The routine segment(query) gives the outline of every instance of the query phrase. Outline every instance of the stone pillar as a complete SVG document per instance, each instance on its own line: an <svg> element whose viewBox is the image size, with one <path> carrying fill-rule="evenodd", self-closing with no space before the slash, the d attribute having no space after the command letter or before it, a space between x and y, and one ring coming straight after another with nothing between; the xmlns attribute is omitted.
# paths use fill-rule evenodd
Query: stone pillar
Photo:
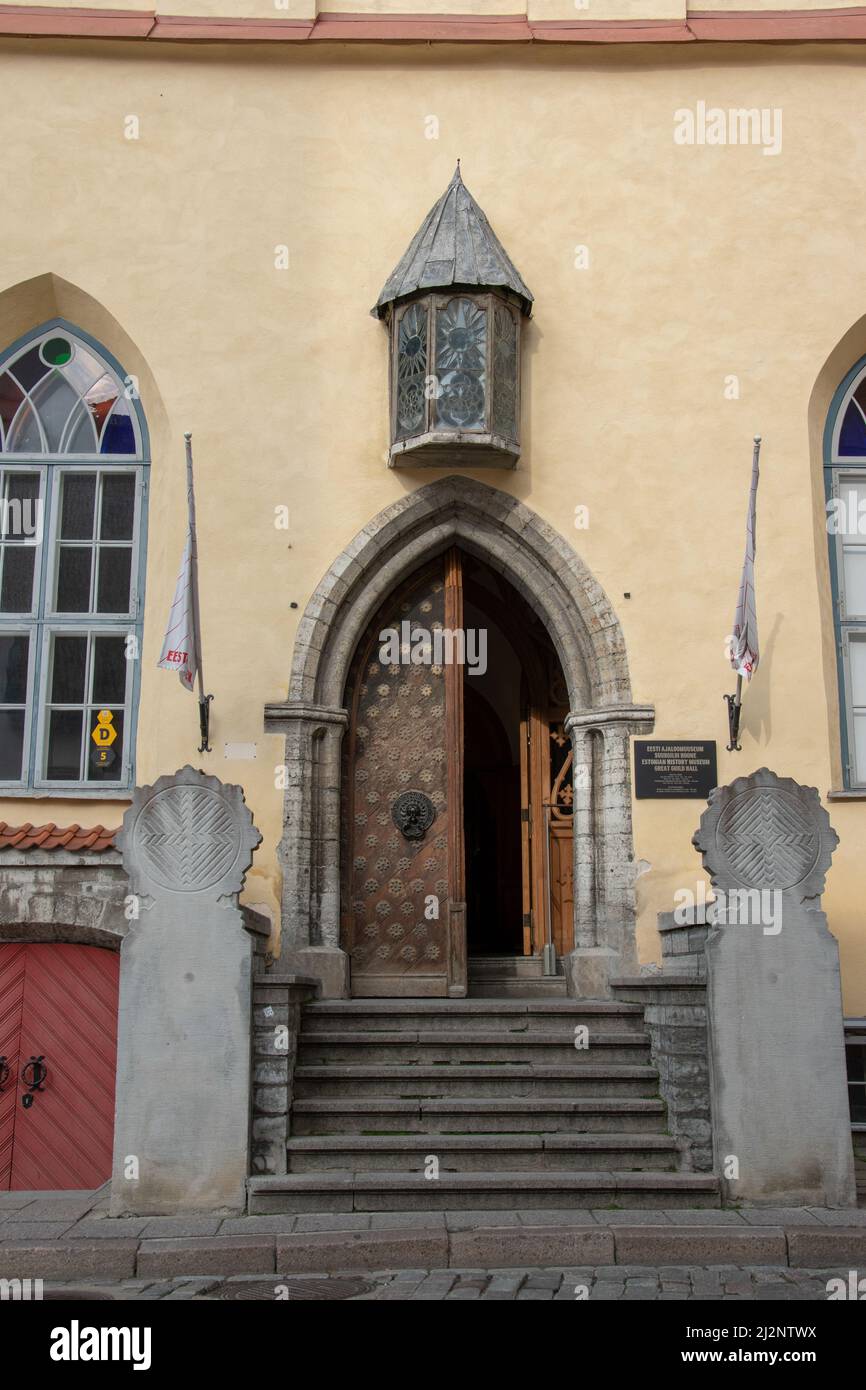
<svg viewBox="0 0 866 1390"><path fill-rule="evenodd" d="M569 993L580 998L610 998L612 978L637 972L635 933L634 878L635 874L631 810L630 735L651 732L654 721L653 706L617 705L570 713L564 723L574 750L574 949L565 962Z"/></svg>
<svg viewBox="0 0 866 1390"><path fill-rule="evenodd" d="M265 731L285 735L286 785L284 811L284 832L280 847L282 872L280 971L316 976L322 983L322 994L327 997L348 996L348 957L340 946L340 869L341 743L349 719L345 709L299 702L265 706Z"/></svg>
<svg viewBox="0 0 866 1390"><path fill-rule="evenodd" d="M110 1213L114 1215L170 1214L177 1211L241 1212L245 1207L249 1140L252 946L237 902L255 848L261 840L239 786L229 786L188 766L150 786L136 789L118 839L135 911L121 953L114 1159Z"/></svg>
<svg viewBox="0 0 866 1390"><path fill-rule="evenodd" d="M713 791L693 841L716 890L706 948L711 1087L715 1160L727 1200L763 1205L856 1206L856 1199L845 1065L838 948L821 907L820 896L838 838L814 788L806 788L765 768Z"/></svg>

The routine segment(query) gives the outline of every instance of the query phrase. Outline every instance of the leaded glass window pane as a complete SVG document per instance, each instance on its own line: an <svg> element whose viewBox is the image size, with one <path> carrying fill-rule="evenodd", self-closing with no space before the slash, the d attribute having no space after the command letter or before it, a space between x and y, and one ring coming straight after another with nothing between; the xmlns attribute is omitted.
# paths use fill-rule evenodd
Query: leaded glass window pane
<svg viewBox="0 0 866 1390"><path fill-rule="evenodd" d="M33 611L37 551L42 538L43 506L41 494L42 479L40 473L8 469L0 473L0 612L25 614Z"/></svg>
<svg viewBox="0 0 866 1390"><path fill-rule="evenodd" d="M494 352L492 406L492 431L509 439L517 438L517 325L514 315L505 305L494 301Z"/></svg>
<svg viewBox="0 0 866 1390"><path fill-rule="evenodd" d="M0 781L20 781L22 774L23 750L25 719L25 709L0 709Z"/></svg>
<svg viewBox="0 0 866 1390"><path fill-rule="evenodd" d="M455 298L436 310L436 366L437 388L436 413L437 422L449 428L463 430L483 430L486 422L487 338L487 317L485 309L468 298Z"/></svg>
<svg viewBox="0 0 866 1390"><path fill-rule="evenodd" d="M0 376L0 453L51 455L55 457L71 454L141 455L134 415L118 374L74 336L55 330L7 361Z"/></svg>
<svg viewBox="0 0 866 1390"><path fill-rule="evenodd" d="M0 634L0 781L19 781L22 776L30 639L28 633Z"/></svg>
<svg viewBox="0 0 866 1390"><path fill-rule="evenodd" d="M397 332L396 438L405 438L422 432L425 424L425 387L428 370L427 336L428 332L428 311L424 305L412 304L404 311L400 319Z"/></svg>
<svg viewBox="0 0 866 1390"><path fill-rule="evenodd" d="M49 699L46 714L46 743L44 757L44 776L50 781L120 782L124 776L124 732L127 723L133 663L126 658L126 635L121 632L65 632L56 629L48 638L50 664ZM116 736L107 746L93 739L93 731L106 724L106 717Z"/></svg>
<svg viewBox="0 0 866 1390"><path fill-rule="evenodd" d="M80 781L83 712L79 710L51 710L49 718L47 764L46 775L49 780Z"/></svg>
<svg viewBox="0 0 866 1390"><path fill-rule="evenodd" d="M65 546L61 549L58 561L56 611L60 613L87 613L90 609L91 584L93 552L90 547Z"/></svg>

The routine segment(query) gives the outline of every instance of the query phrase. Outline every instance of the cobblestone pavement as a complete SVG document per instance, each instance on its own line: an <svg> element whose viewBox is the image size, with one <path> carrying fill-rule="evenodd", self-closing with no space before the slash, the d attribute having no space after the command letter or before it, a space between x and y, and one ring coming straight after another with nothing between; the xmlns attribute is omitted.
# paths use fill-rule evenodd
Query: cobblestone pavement
<svg viewBox="0 0 866 1390"><path fill-rule="evenodd" d="M655 1267L618 1265L570 1269L430 1270L377 1271L366 1275L317 1273L281 1276L187 1277L161 1281L127 1280L114 1283L45 1281L45 1293L53 1298L74 1300L84 1294L129 1301L238 1299L281 1300L299 1298L329 1300L328 1283L334 1287L330 1298L344 1299L360 1281L377 1287L354 1295L353 1301L438 1301L443 1300L598 1301L827 1301L827 1280L838 1277L848 1280L848 1269L806 1270L778 1266L762 1267L723 1266L701 1267L671 1266Z"/></svg>

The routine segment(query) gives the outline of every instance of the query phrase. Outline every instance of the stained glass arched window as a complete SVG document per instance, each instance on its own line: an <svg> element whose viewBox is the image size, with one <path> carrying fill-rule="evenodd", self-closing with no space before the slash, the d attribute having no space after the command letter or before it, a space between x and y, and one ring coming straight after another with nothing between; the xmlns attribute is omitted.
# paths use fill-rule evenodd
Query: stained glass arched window
<svg viewBox="0 0 866 1390"><path fill-rule="evenodd" d="M131 379L122 380L116 370L91 346L73 334L53 328L32 339L4 362L0 374L0 453L9 456L58 456L141 457L141 440L137 417L133 405L135 386Z"/></svg>
<svg viewBox="0 0 866 1390"><path fill-rule="evenodd" d="M850 372L837 393L828 419L825 441L825 484L840 697L843 779L846 789L866 789L866 365L862 362Z"/></svg>
<svg viewBox="0 0 866 1390"><path fill-rule="evenodd" d="M61 321L53 321L0 355L0 782L5 790L70 792L120 790L133 785L133 738L139 679L143 576L142 540L148 463L145 426L136 384L101 347ZM113 740L94 740L93 731L100 725L114 729Z"/></svg>

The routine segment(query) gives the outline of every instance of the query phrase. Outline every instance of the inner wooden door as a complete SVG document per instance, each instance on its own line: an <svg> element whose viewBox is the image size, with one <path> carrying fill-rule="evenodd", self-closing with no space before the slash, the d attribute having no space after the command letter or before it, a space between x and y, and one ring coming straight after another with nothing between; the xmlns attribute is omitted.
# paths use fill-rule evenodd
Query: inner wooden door
<svg viewBox="0 0 866 1390"><path fill-rule="evenodd" d="M461 556L454 547L402 586L382 607L358 647L347 689L350 725L344 747L342 936L351 961L351 994L366 997L464 996L466 992L466 941L463 832L463 668L454 658L459 649L446 636L463 630Z"/></svg>

